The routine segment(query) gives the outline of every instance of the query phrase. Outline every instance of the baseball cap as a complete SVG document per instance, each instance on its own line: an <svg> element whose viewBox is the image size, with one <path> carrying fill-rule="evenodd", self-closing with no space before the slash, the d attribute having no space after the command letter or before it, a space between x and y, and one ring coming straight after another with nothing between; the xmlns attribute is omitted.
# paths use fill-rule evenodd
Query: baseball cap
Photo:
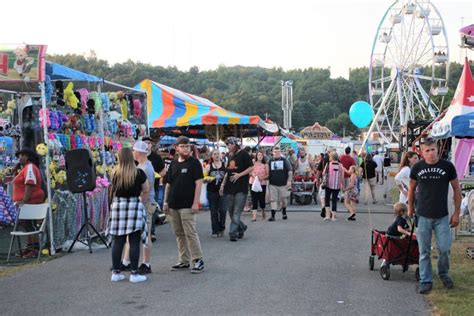
<svg viewBox="0 0 474 316"><path fill-rule="evenodd" d="M152 138L149 136L143 136L142 139L142 141L152 141Z"/></svg>
<svg viewBox="0 0 474 316"><path fill-rule="evenodd" d="M232 136L227 138L225 143L227 144L231 144L235 145L240 146L240 140L237 138Z"/></svg>
<svg viewBox="0 0 474 316"><path fill-rule="evenodd" d="M143 141L138 141L134 143L133 147L133 151L144 153L148 153L148 145Z"/></svg>

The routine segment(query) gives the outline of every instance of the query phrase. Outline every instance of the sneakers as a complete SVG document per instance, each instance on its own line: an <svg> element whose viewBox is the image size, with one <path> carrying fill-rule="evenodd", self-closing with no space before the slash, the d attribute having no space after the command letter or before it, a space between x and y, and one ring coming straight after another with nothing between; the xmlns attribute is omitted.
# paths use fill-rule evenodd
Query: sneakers
<svg viewBox="0 0 474 316"><path fill-rule="evenodd" d="M432 283L421 283L419 287L419 294L427 294L431 292L432 288Z"/></svg>
<svg viewBox="0 0 474 316"><path fill-rule="evenodd" d="M288 220L286 219L288 218L285 212L282 216L283 221L284 220Z"/></svg>
<svg viewBox="0 0 474 316"><path fill-rule="evenodd" d="M247 230L248 226L246 225L245 224L242 230L238 232L238 236L237 237L238 239L242 239L244 236L244 232Z"/></svg>
<svg viewBox="0 0 474 316"><path fill-rule="evenodd" d="M154 243L156 240L157 239L155 234L151 234L151 241Z"/></svg>
<svg viewBox="0 0 474 316"><path fill-rule="evenodd" d="M193 268L191 269L191 273L196 274L197 274L201 273L204 269L204 263L202 259L195 260Z"/></svg>
<svg viewBox="0 0 474 316"><path fill-rule="evenodd" d="M189 269L190 265L187 263L179 263L171 267L171 271L178 271L185 270Z"/></svg>
<svg viewBox="0 0 474 316"><path fill-rule="evenodd" d="M121 281L125 279L125 275L121 273L112 273L111 280L113 282L117 282Z"/></svg>
<svg viewBox="0 0 474 316"><path fill-rule="evenodd" d="M230 238L231 243L232 242L236 242L237 240L237 238L233 236L231 237Z"/></svg>
<svg viewBox="0 0 474 316"><path fill-rule="evenodd" d="M151 266L152 265L148 266L144 263L143 263L139 266L138 273L143 275L144 274L150 274L152 273Z"/></svg>
<svg viewBox="0 0 474 316"><path fill-rule="evenodd" d="M447 289L452 289L454 285L452 279L450 277L446 277L441 279L444 287Z"/></svg>
<svg viewBox="0 0 474 316"><path fill-rule="evenodd" d="M136 283L143 282L147 280L147 277L143 275L137 274L131 274L129 280L132 283Z"/></svg>
<svg viewBox="0 0 474 316"><path fill-rule="evenodd" d="M219 237L219 233L214 233L216 234L211 234L212 239L213 238L215 238Z"/></svg>
<svg viewBox="0 0 474 316"><path fill-rule="evenodd" d="M270 222L275 221L275 218L273 217L269 217L268 221Z"/></svg>

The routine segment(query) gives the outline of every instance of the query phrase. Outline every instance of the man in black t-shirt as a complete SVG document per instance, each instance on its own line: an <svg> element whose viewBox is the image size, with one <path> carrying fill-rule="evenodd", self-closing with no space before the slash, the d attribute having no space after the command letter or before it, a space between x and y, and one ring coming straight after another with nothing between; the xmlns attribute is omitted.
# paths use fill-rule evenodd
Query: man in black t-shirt
<svg viewBox="0 0 474 316"><path fill-rule="evenodd" d="M281 209L282 213L282 219L285 220L287 219L286 209L287 205L287 201L290 192L292 179L292 168L288 160L281 155L281 149L278 145L273 148L273 158L269 160L268 164L269 166L268 190L271 204L271 216L267 221L274 221L276 212Z"/></svg>
<svg viewBox="0 0 474 316"><path fill-rule="evenodd" d="M451 244L451 236L450 227L456 227L459 223L461 196L461 191L455 168L451 162L439 158L437 145L435 139L427 138L421 147L423 158L412 167L410 174L410 185L408 195L408 215L413 216L416 198L416 213L418 221L417 234L420 256L419 262L420 276L420 283L419 294L428 294L432 288L431 249L432 233L434 229L439 254L438 265L438 273L443 283L444 287L449 289L453 287L453 282L448 275L449 269L449 260ZM450 219L448 209L448 195L449 185L453 187L454 211Z"/></svg>
<svg viewBox="0 0 474 316"><path fill-rule="evenodd" d="M220 194L224 196L224 206L228 212L231 219L231 222L229 232L230 241L234 242L243 237L247 227L241 220L241 214L244 208L247 199L249 184L249 175L253 169L253 163L249 154L240 148L240 141L235 137L229 137L226 142L230 154L225 176L220 189Z"/></svg>
<svg viewBox="0 0 474 316"><path fill-rule="evenodd" d="M176 236L179 255L177 264L171 267L172 271L189 269L191 259L193 266L190 273L200 273L204 268L201 246L196 226L196 221L195 216L199 211L200 194L203 181L203 170L200 162L191 156L191 146L188 138L183 136L179 136L176 142L178 154L178 159L171 162L167 174L163 209L166 214L171 215L171 223Z"/></svg>

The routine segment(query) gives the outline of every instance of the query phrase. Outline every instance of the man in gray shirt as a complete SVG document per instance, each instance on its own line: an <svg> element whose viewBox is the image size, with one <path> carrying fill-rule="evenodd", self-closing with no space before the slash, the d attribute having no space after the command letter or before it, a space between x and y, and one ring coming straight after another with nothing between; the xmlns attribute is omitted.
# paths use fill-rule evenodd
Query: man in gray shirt
<svg viewBox="0 0 474 316"><path fill-rule="evenodd" d="M148 159L148 146L145 142L141 141L136 141L133 147L133 152L134 158L138 163L137 167L143 170L147 177L149 184L150 188L154 187L155 177L155 172L152 163ZM142 263L139 267L139 274L151 274L151 266L150 262L151 256L151 248L152 244L151 237L150 233L148 237L148 242L143 247L143 254ZM151 189L149 193L147 201L142 201L147 211L147 224L148 232L151 232L151 227L153 223L153 217L156 210L157 204L155 200L155 193L153 189Z"/></svg>

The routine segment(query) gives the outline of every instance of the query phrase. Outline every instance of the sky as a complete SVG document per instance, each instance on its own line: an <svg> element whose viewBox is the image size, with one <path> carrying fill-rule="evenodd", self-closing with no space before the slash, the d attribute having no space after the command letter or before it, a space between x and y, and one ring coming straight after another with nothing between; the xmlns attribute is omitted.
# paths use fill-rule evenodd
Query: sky
<svg viewBox="0 0 474 316"><path fill-rule="evenodd" d="M74 3L52 0L23 0L20 7L14 0L1 3L2 25L0 29L0 43L14 43L47 44L49 54L64 54L69 53L86 54L93 49L98 58L107 60L111 63L123 62L129 59L161 66L177 66L181 71L197 65L201 70L215 69L220 65L232 66L236 65L270 67L281 67L285 70L299 68L331 68L332 77L348 77L349 68L368 66L373 42L379 22L393 1L381 0L223 0L169 0L165 1L137 0L82 0ZM433 0L442 17L447 30L452 61L459 61L466 51L461 52L457 46L460 42L458 30L464 25L474 24L474 0ZM472 58L474 54L470 51L468 56Z"/></svg>

